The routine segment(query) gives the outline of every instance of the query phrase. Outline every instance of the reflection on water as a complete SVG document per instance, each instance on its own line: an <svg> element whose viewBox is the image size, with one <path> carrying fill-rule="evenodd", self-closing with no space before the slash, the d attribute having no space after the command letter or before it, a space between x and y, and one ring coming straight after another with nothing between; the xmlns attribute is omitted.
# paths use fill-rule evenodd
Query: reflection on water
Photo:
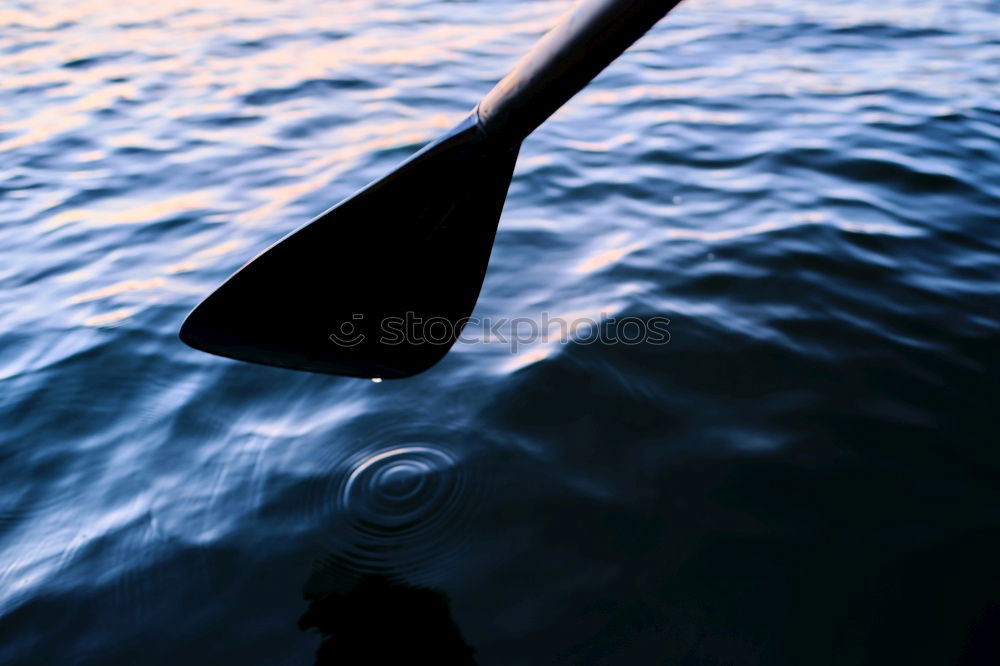
<svg viewBox="0 0 1000 666"><path fill-rule="evenodd" d="M669 318L670 344L588 344L548 340L512 347L480 333L419 378L378 384L250 366L194 352L177 341L177 327L195 304L257 251L385 172L463 117L568 4L536 0L210 0L109 4L102 0L25 0L0 7L0 622L0 664L309 664L316 659L317 638L299 631L302 580L316 559L329 555L310 585L307 624L327 635L323 653L397 648L387 637L435 637L428 647L487 664L981 664L997 653L1000 455L995 445L1000 331L1000 106L996 92L1000 18L992 1L689 0L524 143L476 318Z"/></svg>
<svg viewBox="0 0 1000 666"><path fill-rule="evenodd" d="M302 630L315 629L324 639L316 654L316 666L376 664L432 663L444 666L474 666L473 649L466 645L450 613L447 600L440 592L396 582L386 576L366 575L345 589L333 589L320 594L314 592L309 595L309 608L298 621Z"/></svg>

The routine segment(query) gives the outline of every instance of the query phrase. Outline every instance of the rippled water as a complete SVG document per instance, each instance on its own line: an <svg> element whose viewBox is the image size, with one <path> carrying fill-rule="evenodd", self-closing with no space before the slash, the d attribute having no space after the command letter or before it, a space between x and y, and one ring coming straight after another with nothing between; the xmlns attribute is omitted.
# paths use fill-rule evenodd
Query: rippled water
<svg viewBox="0 0 1000 666"><path fill-rule="evenodd" d="M1000 5L991 0L802 2L689 0L525 143L476 316L601 318L669 316L669 345L629 345L475 342L459 345L439 366L416 378L378 384L250 366L184 348L175 335L186 312L254 253L387 170L462 117L568 5L561 2L401 0L102 2L7 2L0 13L0 379L0 661L6 664L285 664L378 662L387 650L437 650L443 663L516 664L980 664L1000 623L1000 455L995 423L1000 322Z"/></svg>

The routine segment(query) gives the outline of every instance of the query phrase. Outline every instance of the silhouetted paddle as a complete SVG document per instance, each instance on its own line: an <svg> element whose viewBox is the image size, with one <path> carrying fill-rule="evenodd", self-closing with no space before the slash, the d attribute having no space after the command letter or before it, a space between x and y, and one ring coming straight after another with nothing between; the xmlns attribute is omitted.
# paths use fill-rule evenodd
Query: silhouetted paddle
<svg viewBox="0 0 1000 666"><path fill-rule="evenodd" d="M388 174L276 243L237 271L187 317L180 332L181 340L195 348L244 361L331 374L377 378L401 378L421 372L440 360L455 342L477 301L520 144L529 134L658 21L681 0L584 0L547 34L477 106L468 118Z"/></svg>

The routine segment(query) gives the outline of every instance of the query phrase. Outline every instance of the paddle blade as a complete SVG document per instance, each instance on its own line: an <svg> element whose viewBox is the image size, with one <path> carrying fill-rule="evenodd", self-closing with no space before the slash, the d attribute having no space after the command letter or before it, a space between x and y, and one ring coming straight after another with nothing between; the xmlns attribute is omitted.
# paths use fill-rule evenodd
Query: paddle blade
<svg viewBox="0 0 1000 666"><path fill-rule="evenodd" d="M442 358L457 338L478 297L519 147L491 145L470 118L387 175L278 242L240 269L190 314L180 330L183 342L207 352L255 363L340 375L379 378L407 377L426 369Z"/></svg>

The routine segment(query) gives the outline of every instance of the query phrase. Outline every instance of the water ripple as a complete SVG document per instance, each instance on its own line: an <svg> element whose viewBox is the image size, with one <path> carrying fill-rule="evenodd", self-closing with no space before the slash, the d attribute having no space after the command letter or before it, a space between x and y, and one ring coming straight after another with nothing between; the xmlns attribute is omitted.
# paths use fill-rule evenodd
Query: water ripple
<svg viewBox="0 0 1000 666"><path fill-rule="evenodd" d="M388 170L461 117L562 12L569 2L398 0L181 0L123 5L110 12L106 0L29 0L0 7L0 367L0 622L16 639L0 642L0 663L307 663L312 649L294 628L302 579L317 558L337 576L400 578L446 591L482 663L590 663L739 662L756 645L761 663L796 662L796 635L811 649L829 629L798 626L782 613L804 595L841 617L864 616L843 599L893 598L851 563L879 561L883 573L933 538L969 544L996 526L995 370L1000 318L998 15L992 2L688 0L524 143L476 316L497 319L669 318L670 344L586 345L581 336L505 345L478 328L434 369L407 382L364 383L240 364L194 352L176 340L178 325L194 304L257 251ZM977 612L952 598L911 606ZM936 634L916 623L895 646ZM815 578L845 591L840 595L801 586ZM763 626L784 628L771 654Z"/></svg>

